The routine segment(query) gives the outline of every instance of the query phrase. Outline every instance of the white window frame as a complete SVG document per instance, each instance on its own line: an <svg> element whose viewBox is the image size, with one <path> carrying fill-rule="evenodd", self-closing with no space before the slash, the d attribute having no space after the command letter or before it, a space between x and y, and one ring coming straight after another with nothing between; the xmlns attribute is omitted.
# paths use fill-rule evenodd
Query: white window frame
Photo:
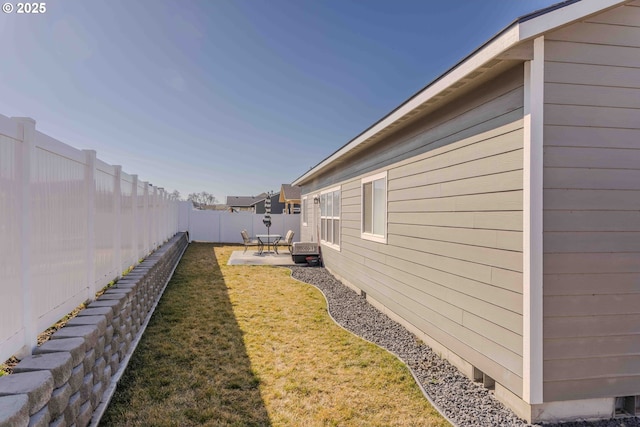
<svg viewBox="0 0 640 427"><path fill-rule="evenodd" d="M303 196L301 202L301 221L303 226L308 226L308 219L309 211L307 201L308 200L308 196Z"/></svg>
<svg viewBox="0 0 640 427"><path fill-rule="evenodd" d="M361 191L361 239L387 244L387 221L388 223L387 212L388 190L387 172L385 171L362 178L360 187ZM365 221L364 217L365 211L364 188L365 184L380 180L384 180L385 189L384 193L383 212L380 213L384 219L383 232L382 234L376 234L364 231ZM374 203L372 198L372 203ZM372 211L373 213L373 206Z"/></svg>
<svg viewBox="0 0 640 427"><path fill-rule="evenodd" d="M337 186L320 191L320 222L319 226L320 232L320 240L321 244L336 250L340 251L341 233L341 211L342 207L341 192L341 186ZM338 192L339 196L338 197L340 201L340 206L338 212L338 216L333 215L333 211L331 215L322 215L322 205L323 195L330 194L332 198L332 202L331 206L333 207L333 193ZM322 230L322 222L324 218L328 221L332 221L331 224L332 237L334 236L333 229L336 219L338 223L338 239L339 243L337 244L332 241L328 241L323 239Z"/></svg>

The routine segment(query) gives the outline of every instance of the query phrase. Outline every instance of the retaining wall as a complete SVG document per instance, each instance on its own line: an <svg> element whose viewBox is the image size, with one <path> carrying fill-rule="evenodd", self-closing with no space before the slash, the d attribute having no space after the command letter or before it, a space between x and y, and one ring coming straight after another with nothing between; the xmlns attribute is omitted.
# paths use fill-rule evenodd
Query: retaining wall
<svg viewBox="0 0 640 427"><path fill-rule="evenodd" d="M51 339L35 349L32 355L25 358L14 368L14 373L0 378L0 427L35 426L88 426L95 414L100 418L150 316L175 268L188 244L187 233L179 233L147 258L63 327L52 335Z"/></svg>

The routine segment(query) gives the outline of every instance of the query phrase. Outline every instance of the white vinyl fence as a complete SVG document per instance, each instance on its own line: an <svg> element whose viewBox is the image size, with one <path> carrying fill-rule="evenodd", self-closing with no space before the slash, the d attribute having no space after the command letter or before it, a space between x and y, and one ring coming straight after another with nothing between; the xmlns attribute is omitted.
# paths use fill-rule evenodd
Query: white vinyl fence
<svg viewBox="0 0 640 427"><path fill-rule="evenodd" d="M180 230L189 230L190 241L196 241L220 243L242 243L243 241L240 233L243 229L247 230L250 236L258 234L267 234L267 229L262 221L264 215L247 212L239 212L235 213L223 211L201 210L193 209L191 202L180 202ZM269 230L270 234L277 234L284 236L289 229L295 232L293 241L299 241L301 214L271 214L272 225Z"/></svg>
<svg viewBox="0 0 640 427"><path fill-rule="evenodd" d="M170 199L166 192L122 171L120 166L109 165L96 158L96 151L76 149L35 130L35 120L28 118L10 118L0 115L0 363L15 353L28 354L36 344L37 335L84 301L93 299L96 292L178 232L178 202Z"/></svg>

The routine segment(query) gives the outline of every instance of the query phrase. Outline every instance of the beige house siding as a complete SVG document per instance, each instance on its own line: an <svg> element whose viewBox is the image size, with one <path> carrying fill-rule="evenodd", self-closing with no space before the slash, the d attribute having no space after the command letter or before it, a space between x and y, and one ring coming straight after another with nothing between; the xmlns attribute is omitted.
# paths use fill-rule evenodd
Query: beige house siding
<svg viewBox="0 0 640 427"><path fill-rule="evenodd" d="M472 94L419 121L380 144L384 149L376 148L360 156L346 167L318 179L314 186L303 187L303 194L313 195L321 189L341 184L341 246L339 251L323 247L323 257L327 267L394 313L494 379L518 396L522 396L522 256L523 68L519 66L481 87L482 103ZM361 239L361 177L387 170L387 244ZM427 144L416 154L417 140ZM311 235L309 230L302 230L302 236Z"/></svg>
<svg viewBox="0 0 640 427"><path fill-rule="evenodd" d="M448 104L443 105L430 114L427 119L417 119L374 145L363 149L345 157L341 166L323 174L314 180L313 184L302 186L303 195L307 191L328 188L352 178L360 176L435 149L518 120L523 117L523 72L522 65L518 64L500 75L498 79L484 83Z"/></svg>
<svg viewBox="0 0 640 427"><path fill-rule="evenodd" d="M623 6L556 31L545 36L544 245L544 401L640 395L640 202L640 7Z"/></svg>

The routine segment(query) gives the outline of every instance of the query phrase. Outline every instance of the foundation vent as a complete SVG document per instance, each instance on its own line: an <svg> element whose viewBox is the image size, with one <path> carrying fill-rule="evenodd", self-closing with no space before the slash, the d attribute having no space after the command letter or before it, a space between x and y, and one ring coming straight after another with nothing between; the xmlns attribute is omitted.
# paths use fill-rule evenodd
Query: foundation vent
<svg viewBox="0 0 640 427"><path fill-rule="evenodd" d="M473 366L473 378L474 382L481 382L484 387L490 390L494 390L495 388L495 380L477 368Z"/></svg>
<svg viewBox="0 0 640 427"><path fill-rule="evenodd" d="M615 416L620 417L635 416L640 413L640 396L626 396L622 397L617 397L615 403Z"/></svg>

